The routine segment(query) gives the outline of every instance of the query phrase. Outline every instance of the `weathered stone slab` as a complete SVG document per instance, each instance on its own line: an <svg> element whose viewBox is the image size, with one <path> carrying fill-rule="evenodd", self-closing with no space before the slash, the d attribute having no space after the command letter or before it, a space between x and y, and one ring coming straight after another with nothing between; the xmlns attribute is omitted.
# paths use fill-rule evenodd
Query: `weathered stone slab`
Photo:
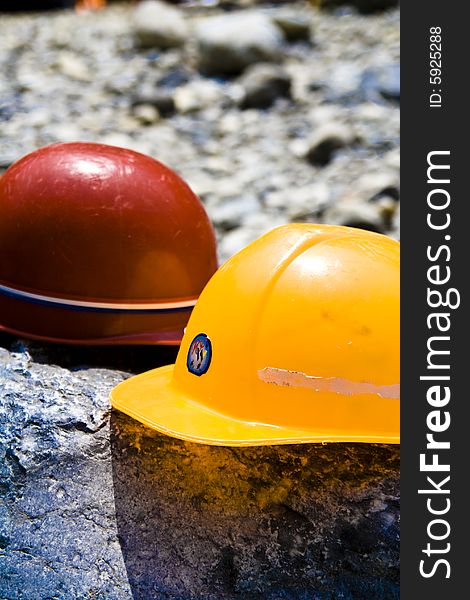
<svg viewBox="0 0 470 600"><path fill-rule="evenodd" d="M141 370L167 361L173 351L153 349L82 349L18 343L8 336L0 336L0 597L11 599L79 598L122 599L280 600L395 599L399 598L399 447L361 444L298 445L233 449L190 444L158 434L120 413L110 411L107 397L110 389L127 375L114 367L143 365ZM63 364L69 368L54 366L46 362Z"/></svg>

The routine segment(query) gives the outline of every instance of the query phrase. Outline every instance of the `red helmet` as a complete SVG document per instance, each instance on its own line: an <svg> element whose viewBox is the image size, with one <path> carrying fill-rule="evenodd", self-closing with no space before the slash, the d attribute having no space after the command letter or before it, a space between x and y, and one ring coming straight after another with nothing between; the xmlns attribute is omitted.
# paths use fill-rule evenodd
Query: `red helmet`
<svg viewBox="0 0 470 600"><path fill-rule="evenodd" d="M68 143L48 146L25 156L10 167L0 180L0 328L22 336L58 342L97 344L179 344L191 311L201 291L217 267L214 232L201 202L177 174L152 158L130 150L95 143Z"/></svg>

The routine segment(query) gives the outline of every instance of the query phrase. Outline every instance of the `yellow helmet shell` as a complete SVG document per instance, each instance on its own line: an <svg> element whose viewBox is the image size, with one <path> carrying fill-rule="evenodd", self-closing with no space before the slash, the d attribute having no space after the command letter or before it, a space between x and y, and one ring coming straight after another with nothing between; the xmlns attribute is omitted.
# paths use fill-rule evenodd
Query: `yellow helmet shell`
<svg viewBox="0 0 470 600"><path fill-rule="evenodd" d="M159 431L182 439L209 444L238 446L310 442L342 441L399 443L399 243L383 235L346 227L308 224L291 224L274 229L235 255L216 272L203 291L190 318L175 365L159 368L127 380L116 387L110 396L113 406Z"/></svg>

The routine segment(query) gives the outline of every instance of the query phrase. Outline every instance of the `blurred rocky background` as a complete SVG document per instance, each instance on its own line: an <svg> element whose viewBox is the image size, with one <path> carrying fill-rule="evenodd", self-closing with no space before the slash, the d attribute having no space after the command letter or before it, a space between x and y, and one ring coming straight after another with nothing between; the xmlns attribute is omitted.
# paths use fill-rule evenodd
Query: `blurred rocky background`
<svg viewBox="0 0 470 600"><path fill-rule="evenodd" d="M258 2L251 0L205 0L185 2L110 2L100 10L89 10L102 2L4 0L0 4L0 173L21 156L48 143L78 140L104 142L146 152L178 171L202 199L217 231L221 262L273 226L295 220L353 225L399 237L399 11L394 0L327 0L307 2ZM381 445L337 444L235 449L198 446L162 436L109 409L108 393L125 376L174 361L176 349L142 348L77 348L30 342L0 333L0 598L8 600L84 599L267 600L397 600L399 596L399 447ZM24 12L19 9L38 9L40 4L57 10Z"/></svg>
<svg viewBox="0 0 470 600"><path fill-rule="evenodd" d="M357 226L397 236L399 188L399 13L391 0L351 0L350 4L331 0L307 3L201 0L177 5L148 0L137 3L112 3L99 12L66 10L27 14L0 14L0 171L26 153L49 143L68 141L97 141L132 148L156 157L180 173L202 199L217 230L222 261L270 228L291 221L329 222ZM11 1L16 7L25 0Z"/></svg>

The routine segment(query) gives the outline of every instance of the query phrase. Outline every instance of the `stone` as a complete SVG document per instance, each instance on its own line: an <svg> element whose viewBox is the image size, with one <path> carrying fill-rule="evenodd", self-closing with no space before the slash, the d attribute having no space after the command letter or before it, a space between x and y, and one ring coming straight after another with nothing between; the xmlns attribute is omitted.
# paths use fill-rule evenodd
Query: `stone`
<svg viewBox="0 0 470 600"><path fill-rule="evenodd" d="M29 124L33 127L41 128L48 125L52 119L51 118L51 112L46 108L37 108L30 113L28 118Z"/></svg>
<svg viewBox="0 0 470 600"><path fill-rule="evenodd" d="M354 142L355 136L353 131L349 126L339 123L330 122L318 127L308 142L308 149L306 153L306 158L312 165L319 166L325 166L330 162L335 152L340 149L350 145Z"/></svg>
<svg viewBox="0 0 470 600"><path fill-rule="evenodd" d="M283 38L282 32L267 16L257 12L241 12L227 15L219 15L203 19L196 29L196 37L199 51L198 60L200 69L209 74L233 75L238 74L249 65L258 62L279 60L281 54Z"/></svg>
<svg viewBox="0 0 470 600"><path fill-rule="evenodd" d="M119 131L113 131L108 133L101 136L99 140L103 143L123 148L127 148L133 150L137 152L148 153L148 148L143 140L136 141L130 134L126 134Z"/></svg>
<svg viewBox="0 0 470 600"><path fill-rule="evenodd" d="M160 115L157 108L151 104L139 104L134 107L133 112L134 117L143 125L148 125L156 123L159 119Z"/></svg>
<svg viewBox="0 0 470 600"><path fill-rule="evenodd" d="M182 67L177 66L169 70L163 75L162 75L158 81L158 86L170 90L172 90L184 84L189 82L193 76L192 72Z"/></svg>
<svg viewBox="0 0 470 600"><path fill-rule="evenodd" d="M385 170L367 173L359 178L355 186L355 193L364 199L372 202L377 201L384 197L388 197L398 201L400 196L400 182L399 173Z"/></svg>
<svg viewBox="0 0 470 600"><path fill-rule="evenodd" d="M134 12L133 19L133 26L135 39L140 46L146 48L156 48L165 49L182 46L186 41L189 33L187 24L180 10L166 4L157 0L146 0L143 2L139 3Z"/></svg>
<svg viewBox="0 0 470 600"><path fill-rule="evenodd" d="M59 597L76 598L89 596L128 599L130 595L116 530L112 493L112 475L109 446L109 424L107 395L111 386L123 379L122 375L105 371L78 371L74 373L53 366L34 364L29 354L22 348L10 355L4 348L0 348L0 479L1 483L0 512L0 596L10 598L46 598Z"/></svg>
<svg viewBox="0 0 470 600"><path fill-rule="evenodd" d="M318 128L328 123L334 123L341 120L342 115L344 115L344 111L337 105L329 104L322 104L321 106L315 106L309 110L308 116L309 120L314 128Z"/></svg>
<svg viewBox="0 0 470 600"><path fill-rule="evenodd" d="M400 150L401 149L397 148L388 152L384 157L384 161L385 165L397 171L401 170L400 169Z"/></svg>
<svg viewBox="0 0 470 600"><path fill-rule="evenodd" d="M81 139L82 132L75 124L71 123L54 123L47 126L47 130L50 135L55 142L71 142L76 141Z"/></svg>
<svg viewBox="0 0 470 600"><path fill-rule="evenodd" d="M338 197L334 204L328 207L325 217L329 222L361 228L384 233L394 228L393 224L395 215L398 209L400 192L399 172L385 169L367 172L360 176L348 190Z"/></svg>
<svg viewBox="0 0 470 600"><path fill-rule="evenodd" d="M218 84L210 80L194 80L177 88L174 92L174 102L176 110L181 113L188 113L198 111L212 106L220 101L223 96L223 92Z"/></svg>
<svg viewBox="0 0 470 600"><path fill-rule="evenodd" d="M389 102L399 104L400 98L400 65L396 63L381 64L376 66L363 69L357 64L350 62L335 64L325 80L319 82L325 89L326 96L329 102L351 106L359 105L368 102L382 104Z"/></svg>
<svg viewBox="0 0 470 600"><path fill-rule="evenodd" d="M240 82L244 89L243 98L241 102L241 108L268 108L279 98L291 98L291 77L286 71L277 65L267 64L262 64L256 64L248 68L243 75Z"/></svg>
<svg viewBox="0 0 470 600"><path fill-rule="evenodd" d="M383 211L379 205L373 205L365 202L351 201L349 202L344 202L327 211L325 215L326 222L341 225L382 233L386 231L390 216Z"/></svg>
<svg viewBox="0 0 470 600"><path fill-rule="evenodd" d="M125 74L121 73L108 79L105 84L105 90L111 94L126 95L126 96L132 94L135 90L136 83L135 78L124 73Z"/></svg>
<svg viewBox="0 0 470 600"><path fill-rule="evenodd" d="M210 217L215 226L225 231L230 231L241 225L246 217L248 215L259 210L259 204L255 196L251 195L246 195L241 197L237 196L226 199L215 207L209 210ZM214 193L217 194L217 187L215 187Z"/></svg>
<svg viewBox="0 0 470 600"><path fill-rule="evenodd" d="M110 408L108 398L111 388L134 372L173 362L177 351L173 348L75 347L20 341L9 335L0 335L0 598L110 598L121 600L152 598L204 598L208 600L232 600L236 597L264 600L303 599L315 592L315 597L399 599L399 447L379 444L312 444L239 448L200 446L162 435Z"/></svg>
<svg viewBox="0 0 470 600"><path fill-rule="evenodd" d="M0 153L0 174L11 166L15 161L18 157L14 154L13 153L9 154L3 151L1 152Z"/></svg>
<svg viewBox="0 0 470 600"><path fill-rule="evenodd" d="M271 192L266 197L264 203L268 208L283 208L288 216L292 220L296 220L309 218L315 220L324 210L328 203L330 196L330 192L328 186L321 182L317 182L310 185L302 187L294 187L290 189L283 189Z"/></svg>
<svg viewBox="0 0 470 600"><path fill-rule="evenodd" d="M219 122L218 125L219 132L224 135L227 134L234 134L241 129L242 124L239 111L233 111L224 113ZM244 92L242 91L239 98L239 103L242 100Z"/></svg>
<svg viewBox="0 0 470 600"><path fill-rule="evenodd" d="M273 21L283 32L284 36L289 42L304 41L310 41L311 33L311 22L309 18L302 14L289 12L281 10L277 10L272 16Z"/></svg>
<svg viewBox="0 0 470 600"><path fill-rule="evenodd" d="M221 240L218 248L221 258L225 261L253 241L275 227L285 224L285 218L275 214L271 211L266 210L262 212L253 212L246 215L243 220L243 225L227 232Z"/></svg>
<svg viewBox="0 0 470 600"><path fill-rule="evenodd" d="M66 76L76 80L85 82L90 80L90 73L88 67L80 57L70 52L61 52L58 57L56 64L57 69Z"/></svg>
<svg viewBox="0 0 470 600"><path fill-rule="evenodd" d="M400 99L400 64L390 64L365 70L362 76L361 86L364 91L364 96L373 101L379 96L383 99L399 103Z"/></svg>
<svg viewBox="0 0 470 600"><path fill-rule="evenodd" d="M333 107L339 104L356 105L365 101L366 97L364 91L361 87L362 77L363 73L359 65L353 62L342 61L337 64L333 64L323 80L312 82L314 85L319 84L325 88L326 97Z"/></svg>
<svg viewBox="0 0 470 600"><path fill-rule="evenodd" d="M400 235L400 207L398 206L392 218L391 229L390 235L396 239L399 239Z"/></svg>
<svg viewBox="0 0 470 600"><path fill-rule="evenodd" d="M394 222L395 224L395 216L398 210L398 206L397 201L392 197L388 196L384 196L376 201L380 217L381 217L384 225L383 228L383 232L395 229Z"/></svg>
<svg viewBox="0 0 470 600"><path fill-rule="evenodd" d="M156 109L161 116L166 117L172 115L175 111L175 103L173 93L166 90L156 89L146 89L132 98L132 106L136 107L143 104L146 105L150 105Z"/></svg>
<svg viewBox="0 0 470 600"><path fill-rule="evenodd" d="M116 511L117 524L130 584L135 598L167 597L172 598L202 598L210 600L232 600L236 597L263 600L300 600L308 598L364 598L399 599L398 494L398 449L388 446L366 447L356 444L229 448L191 445L152 434L116 412L111 418Z"/></svg>

